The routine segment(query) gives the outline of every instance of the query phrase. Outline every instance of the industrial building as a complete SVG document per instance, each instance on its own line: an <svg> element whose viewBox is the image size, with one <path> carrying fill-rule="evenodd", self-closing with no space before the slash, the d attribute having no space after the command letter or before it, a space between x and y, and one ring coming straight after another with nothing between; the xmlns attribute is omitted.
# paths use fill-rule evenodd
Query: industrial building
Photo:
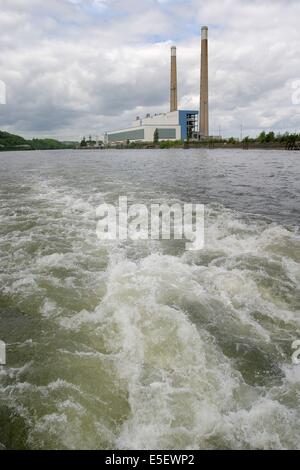
<svg viewBox="0 0 300 470"><path fill-rule="evenodd" d="M119 143L128 141L153 142L156 129L158 130L158 137L160 141L167 140L186 140L193 137L191 136L195 133L198 126L198 111L179 110L181 111L173 111L168 113L151 116L148 116L142 119L138 117L131 128L116 131L107 133L105 139L107 144L114 143Z"/></svg>
<svg viewBox="0 0 300 470"><path fill-rule="evenodd" d="M144 118L137 117L130 128L122 129L105 133L104 141L106 145L110 145L129 142L153 142L156 130L158 134L159 141L170 140L180 140L184 141L194 139L198 140L209 135L208 89L208 27L202 27L201 44L200 101L200 114L198 110L178 110L177 103L177 64L176 47L171 47L170 100L170 112L159 114L152 116L148 115Z"/></svg>

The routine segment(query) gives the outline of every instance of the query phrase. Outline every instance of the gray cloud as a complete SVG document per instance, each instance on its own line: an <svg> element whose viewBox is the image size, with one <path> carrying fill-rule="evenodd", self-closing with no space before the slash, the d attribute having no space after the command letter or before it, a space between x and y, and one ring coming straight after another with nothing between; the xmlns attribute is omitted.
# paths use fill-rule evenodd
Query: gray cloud
<svg viewBox="0 0 300 470"><path fill-rule="evenodd" d="M210 70L211 128L216 132L220 125L224 135L238 135L242 122L247 134L257 133L261 129L300 130L300 108L292 104L292 82L300 78L298 20L300 16L300 2L293 0L212 0L208 1L190 0L126 0L0 0L0 45L2 53L0 57L0 77L7 85L7 106L0 106L0 128L30 136L39 135L63 138L79 138L84 134L101 135L105 130L129 125L136 115L167 110L169 95L169 47L174 42L178 47L180 107L199 108L199 88L200 26L207 23L210 28Z"/></svg>

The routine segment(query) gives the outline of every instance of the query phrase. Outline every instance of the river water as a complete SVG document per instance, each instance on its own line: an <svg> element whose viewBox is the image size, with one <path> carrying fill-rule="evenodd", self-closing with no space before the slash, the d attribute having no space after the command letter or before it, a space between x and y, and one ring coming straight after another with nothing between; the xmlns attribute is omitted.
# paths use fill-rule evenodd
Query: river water
<svg viewBox="0 0 300 470"><path fill-rule="evenodd" d="M292 363L292 342L300 337L300 156L298 152L223 150L170 150L112 151L67 151L0 153L0 339L7 343L7 366L0 366L0 448L13 449L262 449L300 448L300 367ZM96 237L96 207L103 202L117 203L119 196L127 196L130 202L145 203L197 202L205 204L205 248L200 251L186 251L181 241L149 241L103 242Z"/></svg>

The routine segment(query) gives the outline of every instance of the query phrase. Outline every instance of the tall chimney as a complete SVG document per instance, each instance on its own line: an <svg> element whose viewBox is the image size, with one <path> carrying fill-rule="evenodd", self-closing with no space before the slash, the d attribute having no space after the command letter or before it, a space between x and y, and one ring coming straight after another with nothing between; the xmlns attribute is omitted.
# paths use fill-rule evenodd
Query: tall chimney
<svg viewBox="0 0 300 470"><path fill-rule="evenodd" d="M208 88L208 29L206 26L201 28L201 74L200 97L200 135L205 137L209 137L209 111Z"/></svg>
<svg viewBox="0 0 300 470"><path fill-rule="evenodd" d="M173 46L171 49L171 71L170 102L170 112L177 111L177 64L176 51L176 47Z"/></svg>

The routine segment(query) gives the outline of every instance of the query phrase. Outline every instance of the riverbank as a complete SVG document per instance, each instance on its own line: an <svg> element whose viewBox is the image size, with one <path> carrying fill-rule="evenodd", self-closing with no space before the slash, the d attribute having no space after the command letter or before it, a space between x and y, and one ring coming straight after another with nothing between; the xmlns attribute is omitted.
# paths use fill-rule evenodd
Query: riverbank
<svg viewBox="0 0 300 470"><path fill-rule="evenodd" d="M156 145L149 143L132 143L128 145L124 144L120 144L113 146L106 146L101 149L116 149L120 150L125 149L135 149L139 150L148 149L215 149L233 150L231 149L254 150L294 150L299 151L300 147L288 148L285 143L268 143L264 144L254 143L244 143L242 142L234 144L214 142L197 142L183 143L174 145L170 142L163 142L160 144ZM82 148L79 150L93 150L96 148L90 147L88 148Z"/></svg>

